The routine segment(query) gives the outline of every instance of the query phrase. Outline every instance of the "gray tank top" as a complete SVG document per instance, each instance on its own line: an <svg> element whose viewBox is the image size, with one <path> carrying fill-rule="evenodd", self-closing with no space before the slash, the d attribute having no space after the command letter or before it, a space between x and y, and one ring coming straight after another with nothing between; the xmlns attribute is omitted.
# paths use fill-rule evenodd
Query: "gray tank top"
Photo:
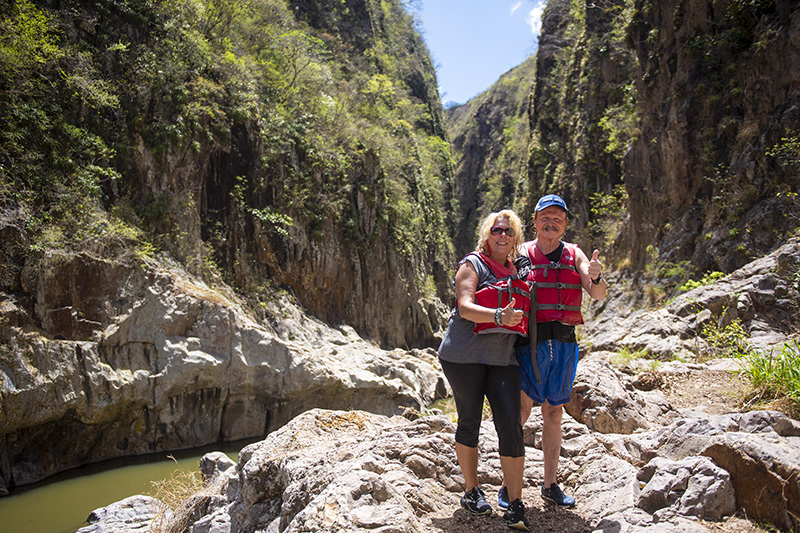
<svg viewBox="0 0 800 533"><path fill-rule="evenodd" d="M461 317L455 309L449 320L448 327L438 351L439 358L445 361L453 363L475 363L496 366L516 366L515 345L519 335L513 332L505 333L491 333L475 334L473 330L476 324ZM468 260L475 269L479 278L479 287L486 282L495 282L497 279L493 272L477 256L469 254L459 265Z"/></svg>

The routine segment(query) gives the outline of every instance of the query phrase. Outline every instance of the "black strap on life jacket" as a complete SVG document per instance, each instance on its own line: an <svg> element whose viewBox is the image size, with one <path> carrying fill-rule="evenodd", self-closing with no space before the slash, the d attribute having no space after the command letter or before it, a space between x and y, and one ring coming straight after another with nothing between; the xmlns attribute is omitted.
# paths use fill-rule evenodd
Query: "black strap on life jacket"
<svg viewBox="0 0 800 533"><path fill-rule="evenodd" d="M543 310L551 310L572 311L581 311L581 306L570 306L563 304L559 303L557 304L543 304L538 306L538 309Z"/></svg>
<svg viewBox="0 0 800 533"><path fill-rule="evenodd" d="M537 284L535 280L530 282L531 290L531 303L530 312L532 319L529 319L528 331L530 344L530 354L535 377L538 384L541 384L541 379L540 370L538 366L537 352L538 344L537 336L538 330L538 324L536 320L536 313L538 308L537 297Z"/></svg>
<svg viewBox="0 0 800 533"><path fill-rule="evenodd" d="M552 262L548 264L535 264L530 266L529 268L534 269L544 269L544 276L547 277L550 269L559 270L565 269L566 270L572 270L576 272L578 271L574 265L566 265L559 262Z"/></svg>
<svg viewBox="0 0 800 533"><path fill-rule="evenodd" d="M539 288L550 288L559 290L566 289L572 289L581 290L583 285L558 282L535 282ZM562 270L570 270L578 272L574 266L570 265L564 265L560 263L551 263L546 265L542 264L536 265L532 265L531 268L544 269L544 276L547 277L549 269ZM538 305L538 309L543 310L578 311L581 311L581 306L570 306L559 303L555 304L546 304ZM560 291L559 293L559 300L561 300Z"/></svg>

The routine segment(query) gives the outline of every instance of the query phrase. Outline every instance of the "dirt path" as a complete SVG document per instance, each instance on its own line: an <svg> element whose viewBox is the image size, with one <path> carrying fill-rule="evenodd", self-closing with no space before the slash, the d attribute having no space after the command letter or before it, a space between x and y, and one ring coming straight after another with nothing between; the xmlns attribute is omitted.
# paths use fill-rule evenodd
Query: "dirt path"
<svg viewBox="0 0 800 533"><path fill-rule="evenodd" d="M672 405L677 409L695 408L700 409L710 414L715 415L737 412L741 409L742 403L748 389L748 383L744 377L732 373L728 370L704 370L681 374L667 374L663 376L664 381L659 389L666 395Z"/></svg>

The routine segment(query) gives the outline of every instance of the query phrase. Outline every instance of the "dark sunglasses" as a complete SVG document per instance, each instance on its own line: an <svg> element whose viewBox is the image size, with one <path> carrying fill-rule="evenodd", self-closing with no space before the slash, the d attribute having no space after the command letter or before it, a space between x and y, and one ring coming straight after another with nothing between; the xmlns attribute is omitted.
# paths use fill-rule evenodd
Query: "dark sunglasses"
<svg viewBox="0 0 800 533"><path fill-rule="evenodd" d="M496 235L500 235L503 233L512 238L515 234L515 230L511 227L505 228L499 226L495 226L491 228L491 234Z"/></svg>

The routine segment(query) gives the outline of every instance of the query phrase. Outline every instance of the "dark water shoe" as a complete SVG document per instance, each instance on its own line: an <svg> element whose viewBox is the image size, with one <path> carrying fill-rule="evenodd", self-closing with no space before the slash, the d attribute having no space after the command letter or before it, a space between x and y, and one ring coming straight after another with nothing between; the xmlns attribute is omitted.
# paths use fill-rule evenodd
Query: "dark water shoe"
<svg viewBox="0 0 800 533"><path fill-rule="evenodd" d="M470 513L477 515L484 515L491 514L492 510L491 506L486 502L484 494L480 488L476 486L465 494L461 499L461 503Z"/></svg>
<svg viewBox="0 0 800 533"><path fill-rule="evenodd" d="M574 506L576 502L574 498L563 493L560 487L554 482L548 489L543 486L541 491L543 499L544 499L562 507L570 507Z"/></svg>
<svg viewBox="0 0 800 533"><path fill-rule="evenodd" d="M523 531L530 531L530 525L525 515L525 508L521 499L516 499L510 503L506 511L503 516L505 523L511 528Z"/></svg>

